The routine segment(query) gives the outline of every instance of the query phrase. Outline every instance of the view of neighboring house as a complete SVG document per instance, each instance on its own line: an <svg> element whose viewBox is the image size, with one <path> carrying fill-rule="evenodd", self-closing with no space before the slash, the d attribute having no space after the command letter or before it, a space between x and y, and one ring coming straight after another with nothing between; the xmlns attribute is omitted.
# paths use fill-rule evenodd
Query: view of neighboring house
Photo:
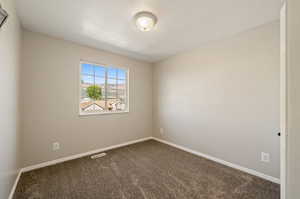
<svg viewBox="0 0 300 199"><path fill-rule="evenodd" d="M107 104L106 105L105 100L89 101L82 101L80 104L81 111L88 113L106 111L106 110L111 111L121 111L125 109L125 103L122 103L120 99L111 99L107 100Z"/></svg>
<svg viewBox="0 0 300 199"><path fill-rule="evenodd" d="M81 67L81 86L80 109L81 113L94 113L110 111L123 111L126 109L127 95L126 90L127 92L127 71L123 69L118 68L106 67L88 63L82 63ZM97 92L95 97L89 93L88 88L95 86L100 90L94 91L92 87L92 91Z"/></svg>

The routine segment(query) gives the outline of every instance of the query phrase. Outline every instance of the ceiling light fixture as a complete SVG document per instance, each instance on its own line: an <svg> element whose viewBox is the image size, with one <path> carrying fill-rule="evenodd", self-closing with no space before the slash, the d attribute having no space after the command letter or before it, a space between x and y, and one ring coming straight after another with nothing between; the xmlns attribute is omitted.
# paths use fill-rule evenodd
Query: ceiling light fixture
<svg viewBox="0 0 300 199"><path fill-rule="evenodd" d="M144 32L147 31L149 31L153 29L157 22L157 17L153 14L151 12L143 11L137 13L134 18L135 19L135 23L138 29Z"/></svg>

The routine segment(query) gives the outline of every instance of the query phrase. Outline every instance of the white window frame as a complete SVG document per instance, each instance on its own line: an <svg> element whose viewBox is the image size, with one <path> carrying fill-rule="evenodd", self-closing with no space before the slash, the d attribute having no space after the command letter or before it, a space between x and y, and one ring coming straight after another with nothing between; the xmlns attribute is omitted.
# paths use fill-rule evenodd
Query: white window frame
<svg viewBox="0 0 300 199"><path fill-rule="evenodd" d="M130 85L129 82L130 72L129 67L123 67L117 66L113 64L105 64L94 62L87 61L83 60L80 60L79 67L79 81L78 79L79 85L79 91L78 104L79 116L86 116L101 115L116 114L129 113L130 108L129 107L130 102L129 89ZM82 111L80 107L81 99L81 80L82 64L88 64L95 65L107 68L111 68L122 69L127 71L126 76L126 109L121 111L107 111L92 113L87 113ZM107 82L107 77L105 77L105 81Z"/></svg>

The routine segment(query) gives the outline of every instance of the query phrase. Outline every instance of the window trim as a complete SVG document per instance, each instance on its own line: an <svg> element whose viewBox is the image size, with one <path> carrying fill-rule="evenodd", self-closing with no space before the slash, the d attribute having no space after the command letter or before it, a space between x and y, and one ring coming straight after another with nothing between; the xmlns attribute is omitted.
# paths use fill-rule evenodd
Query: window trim
<svg viewBox="0 0 300 199"><path fill-rule="evenodd" d="M120 67L116 65L112 64L104 64L97 62L93 62L80 59L79 66L79 75L78 83L79 87L78 104L78 115L81 116L92 116L103 115L116 114L120 114L129 113L130 109L130 94L129 96L130 90L129 92L130 86L130 81L129 79L130 75L130 71L129 67ZM102 66L106 68L113 68L122 69L127 71L126 76L126 101L127 99L126 109L121 111L106 111L94 113L88 113L82 112L80 107L81 97L81 78L82 64L89 64L93 65ZM107 82L107 77L105 77L105 82Z"/></svg>

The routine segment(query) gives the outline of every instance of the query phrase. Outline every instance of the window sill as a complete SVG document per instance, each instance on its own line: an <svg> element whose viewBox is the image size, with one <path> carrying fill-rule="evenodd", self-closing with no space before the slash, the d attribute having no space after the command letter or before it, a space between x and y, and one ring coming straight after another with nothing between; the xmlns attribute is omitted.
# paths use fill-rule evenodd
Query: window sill
<svg viewBox="0 0 300 199"><path fill-rule="evenodd" d="M84 113L80 112L79 115L80 117L93 116L106 115L121 114L126 114L130 112L128 111L115 111L113 112L112 111L108 112L94 113Z"/></svg>

